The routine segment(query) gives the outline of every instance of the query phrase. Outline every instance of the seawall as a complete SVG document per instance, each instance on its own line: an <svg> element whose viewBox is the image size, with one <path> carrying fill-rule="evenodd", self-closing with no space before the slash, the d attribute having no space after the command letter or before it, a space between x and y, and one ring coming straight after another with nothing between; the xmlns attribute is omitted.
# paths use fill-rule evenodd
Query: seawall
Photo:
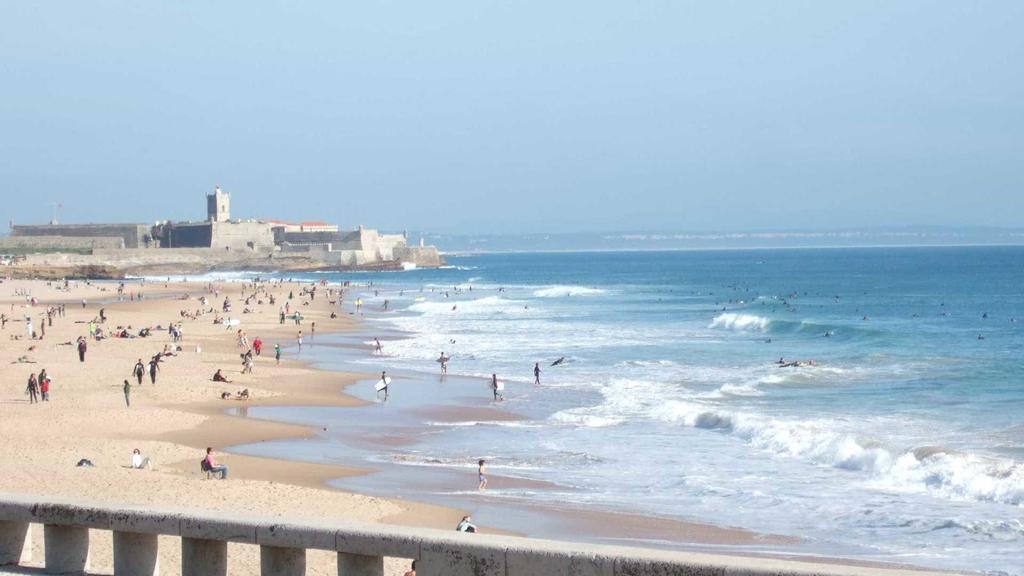
<svg viewBox="0 0 1024 576"><path fill-rule="evenodd" d="M918 576L938 573L913 569L847 565L709 554L659 551L638 548L594 545L376 524L357 524L310 519L217 513L205 511L114 506L102 503L60 500L29 495L0 495L0 564L16 565L32 561L30 524L44 524L45 571L49 573L86 573L89 568L89 529L113 531L114 573L118 575L151 576L159 573L159 535L180 537L182 574L201 576L226 576L228 563L228 541L259 545L263 576L300 576L306 574L306 551L312 549L336 552L339 576L383 576L384 557L415 559L419 576Z"/></svg>

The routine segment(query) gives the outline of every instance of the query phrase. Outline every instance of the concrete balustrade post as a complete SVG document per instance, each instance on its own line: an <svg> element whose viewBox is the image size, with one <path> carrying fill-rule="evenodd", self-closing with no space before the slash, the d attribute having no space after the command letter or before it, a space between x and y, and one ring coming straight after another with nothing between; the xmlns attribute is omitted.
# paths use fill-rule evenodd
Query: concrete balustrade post
<svg viewBox="0 0 1024 576"><path fill-rule="evenodd" d="M261 576L304 576L306 569L306 552L304 548L296 548L261 545Z"/></svg>
<svg viewBox="0 0 1024 576"><path fill-rule="evenodd" d="M338 576L383 576L383 557L379 556L372 556L356 554L351 554L338 552Z"/></svg>
<svg viewBox="0 0 1024 576"><path fill-rule="evenodd" d="M115 531L113 537L114 571L115 576L158 576L159 570L158 535Z"/></svg>
<svg viewBox="0 0 1024 576"><path fill-rule="evenodd" d="M182 576L227 576L227 541L210 540L182 537L181 570Z"/></svg>
<svg viewBox="0 0 1024 576"><path fill-rule="evenodd" d="M48 524L44 526L45 572L52 574L83 574L89 569L89 531L86 527L54 525Z"/></svg>
<svg viewBox="0 0 1024 576"><path fill-rule="evenodd" d="M18 522L0 521L0 565L14 565L31 561L32 553L32 542L30 524L25 522Z"/></svg>

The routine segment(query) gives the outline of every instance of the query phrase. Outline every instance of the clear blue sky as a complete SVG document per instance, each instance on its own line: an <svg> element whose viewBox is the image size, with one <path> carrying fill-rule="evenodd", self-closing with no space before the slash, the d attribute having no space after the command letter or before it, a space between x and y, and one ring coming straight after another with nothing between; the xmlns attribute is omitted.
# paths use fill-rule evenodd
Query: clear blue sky
<svg viewBox="0 0 1024 576"><path fill-rule="evenodd" d="M684 1L226 2L205 0L164 2L4 2L0 25L0 218L25 223L45 221L50 200L63 202L62 220L72 222L202 218L205 194L217 183L233 193L234 216L321 219L386 228L455 232L670 230L691 231L915 225L1021 225L1024 214L1024 1L688 2Z"/></svg>

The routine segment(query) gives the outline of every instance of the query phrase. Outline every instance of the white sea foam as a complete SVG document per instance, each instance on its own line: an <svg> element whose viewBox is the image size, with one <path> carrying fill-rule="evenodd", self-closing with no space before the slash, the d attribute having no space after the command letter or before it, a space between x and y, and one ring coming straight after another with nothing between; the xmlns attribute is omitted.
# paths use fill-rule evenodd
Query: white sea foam
<svg viewBox="0 0 1024 576"><path fill-rule="evenodd" d="M1024 465L1011 460L948 452L932 452L919 458L913 451L895 452L872 441L835 431L837 423L826 420L791 421L739 412L721 410L694 402L671 401L652 408L652 416L656 419L698 428L722 431L744 439L756 448L782 455L842 469L868 472L875 487L926 493L951 499L989 501L1024 506Z"/></svg>
<svg viewBox="0 0 1024 576"><path fill-rule="evenodd" d="M755 315L732 313L724 313L715 317L710 324L708 328L715 329L725 329L742 331L749 330L756 330L763 331L768 327L771 321L767 318Z"/></svg>
<svg viewBox="0 0 1024 576"><path fill-rule="evenodd" d="M606 290L602 289L576 286L556 285L535 290L532 294L534 297L543 298L552 298L574 296L588 296L605 294Z"/></svg>

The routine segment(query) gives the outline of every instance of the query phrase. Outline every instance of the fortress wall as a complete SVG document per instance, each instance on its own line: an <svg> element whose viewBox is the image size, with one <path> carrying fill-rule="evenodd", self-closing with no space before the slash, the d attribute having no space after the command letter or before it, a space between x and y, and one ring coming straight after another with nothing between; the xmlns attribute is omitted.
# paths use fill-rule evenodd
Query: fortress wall
<svg viewBox="0 0 1024 576"><path fill-rule="evenodd" d="M272 249L274 245L274 235L270 224L259 222L213 222L212 227L211 247L215 249L248 250Z"/></svg>
<svg viewBox="0 0 1024 576"><path fill-rule="evenodd" d="M208 223L198 223L196 224L173 224L169 226L168 233L169 237L166 243L168 248L172 249L177 248L209 248L212 240L212 224Z"/></svg>
<svg viewBox="0 0 1024 576"><path fill-rule="evenodd" d="M90 250L96 248L119 249L124 247L124 239L120 237L80 237L58 236L13 236L9 237L0 237L0 251L7 250Z"/></svg>
<svg viewBox="0 0 1024 576"><path fill-rule="evenodd" d="M145 246L144 238L150 235L150 226L142 224L47 224L45 225L16 225L11 228L11 237L42 236L67 237L119 237L123 239L125 248L139 248Z"/></svg>
<svg viewBox="0 0 1024 576"><path fill-rule="evenodd" d="M443 265L443 260L435 246L415 246L411 247L407 246L402 246L394 248L394 260L401 262L410 262L415 264L419 267L435 267Z"/></svg>

